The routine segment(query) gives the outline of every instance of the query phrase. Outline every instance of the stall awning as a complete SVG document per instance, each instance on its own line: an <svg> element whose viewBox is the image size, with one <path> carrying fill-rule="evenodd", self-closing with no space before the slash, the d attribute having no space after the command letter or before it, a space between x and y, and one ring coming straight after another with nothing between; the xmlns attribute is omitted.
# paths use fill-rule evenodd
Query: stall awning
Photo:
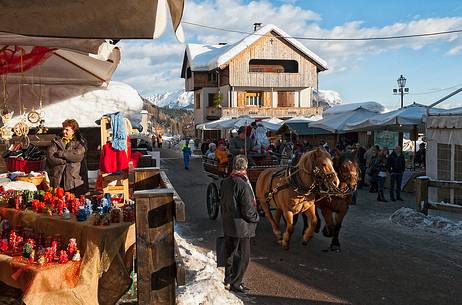
<svg viewBox="0 0 462 305"><path fill-rule="evenodd" d="M170 15L178 38L182 40L182 31L180 25L184 7L184 0L139 0L135 1L115 0L82 0L76 1L54 0L30 1L4 0L0 2L0 11L3 15L0 19L0 31L32 36L64 37L71 38L133 39L141 38L146 39L158 38L167 27L168 16Z"/></svg>
<svg viewBox="0 0 462 305"><path fill-rule="evenodd" d="M299 136L320 135L331 134L331 132L327 130L320 128L313 127L309 127L309 124L305 122L295 122L293 123L286 123L282 126L287 126L288 129L293 133L294 133Z"/></svg>

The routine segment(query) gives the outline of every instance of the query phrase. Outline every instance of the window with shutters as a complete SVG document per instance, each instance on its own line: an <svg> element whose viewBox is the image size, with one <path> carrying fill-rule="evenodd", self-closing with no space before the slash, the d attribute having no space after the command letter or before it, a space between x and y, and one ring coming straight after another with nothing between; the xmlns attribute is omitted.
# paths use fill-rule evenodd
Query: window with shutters
<svg viewBox="0 0 462 305"><path fill-rule="evenodd" d="M196 93L194 96L194 99L195 109L200 109L200 93Z"/></svg>
<svg viewBox="0 0 462 305"><path fill-rule="evenodd" d="M245 93L245 97L246 105L249 106L261 106L262 104L262 93L260 92L247 92Z"/></svg>

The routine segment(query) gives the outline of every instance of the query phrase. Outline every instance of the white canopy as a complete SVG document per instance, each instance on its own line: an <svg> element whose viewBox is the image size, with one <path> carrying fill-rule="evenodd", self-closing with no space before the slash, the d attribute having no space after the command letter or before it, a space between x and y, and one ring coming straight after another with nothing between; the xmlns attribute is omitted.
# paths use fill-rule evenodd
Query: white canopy
<svg viewBox="0 0 462 305"><path fill-rule="evenodd" d="M321 120L310 123L309 126L323 129L334 133L338 133L347 132L346 128L348 124L352 122L363 121L377 114L377 112L368 110L360 107L352 111L343 112L336 114L332 114L327 116Z"/></svg>
<svg viewBox="0 0 462 305"><path fill-rule="evenodd" d="M370 101L368 102L348 103L344 104L336 105L330 108L329 108L323 112L323 115L326 116L354 111L361 108L362 109L368 110L372 112L381 113L385 111L385 108L380 104L376 102Z"/></svg>
<svg viewBox="0 0 462 305"><path fill-rule="evenodd" d="M351 121L347 126L347 130L370 129L376 129L397 130L402 131L407 130L411 130L415 127L421 130L423 129L423 118L426 114L427 110L427 106L415 103L405 107L381 114L376 115L362 120ZM437 112L442 109L432 109Z"/></svg>
<svg viewBox="0 0 462 305"><path fill-rule="evenodd" d="M168 15L171 16L173 26L179 40L184 39L180 24L184 7L184 0L140 0L134 1L112 0L81 0L77 1L55 0L29 1L4 0L0 2L0 11L3 15L0 19L0 31L32 36L66 37L73 38L133 39L140 38L148 39L157 38L163 33L167 26Z"/></svg>
<svg viewBox="0 0 462 305"><path fill-rule="evenodd" d="M100 39L69 39L38 37L29 37L18 35L0 33L0 49L7 48L14 51L15 46L24 49L23 57L30 52L35 46L43 46L53 49L50 56L43 62L22 73L8 73L7 78L7 84L15 84L20 83L28 85L37 84L61 84L84 85L93 85L98 86L106 84L111 78L120 61L120 50L108 41ZM21 53L17 51L15 56L19 57Z"/></svg>
<svg viewBox="0 0 462 305"><path fill-rule="evenodd" d="M248 116L243 116L238 118L229 118L225 117L218 120L197 125L195 129L203 130L207 130L229 129L238 128L242 126L247 126L256 121L256 119ZM282 125L283 121L279 119L275 118L270 118L268 119L264 119L258 122L262 124L265 128L271 131L277 131Z"/></svg>

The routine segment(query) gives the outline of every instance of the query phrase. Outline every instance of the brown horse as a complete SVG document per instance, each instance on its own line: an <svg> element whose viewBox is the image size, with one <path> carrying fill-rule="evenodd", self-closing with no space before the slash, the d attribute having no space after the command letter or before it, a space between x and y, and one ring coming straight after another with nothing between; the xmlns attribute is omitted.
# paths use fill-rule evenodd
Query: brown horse
<svg viewBox="0 0 462 305"><path fill-rule="evenodd" d="M360 173L358 164L353 160L346 159L341 161L337 170L340 181L339 189L343 194L331 196L321 196L316 198L316 207L320 209L326 223L322 231L324 236L332 238L331 244L328 250L340 252L339 235L343 220L347 212L352 201L353 194L357 187ZM305 218L304 219L305 228L307 226ZM319 229L320 220L317 224Z"/></svg>
<svg viewBox="0 0 462 305"><path fill-rule="evenodd" d="M293 216L302 213L311 219L309 227L304 230L303 239L303 243L305 246L312 237L317 221L314 202L317 188L337 188L339 181L333 166L329 153L319 147L312 151L304 153L295 167L286 170L268 169L262 172L259 176L256 185L256 196L268 219L272 227L273 232L284 249L288 250L290 238L293 232ZM286 231L282 237L280 227L280 219L281 213L285 220L286 224ZM276 209L276 216L274 219L270 209L270 202Z"/></svg>

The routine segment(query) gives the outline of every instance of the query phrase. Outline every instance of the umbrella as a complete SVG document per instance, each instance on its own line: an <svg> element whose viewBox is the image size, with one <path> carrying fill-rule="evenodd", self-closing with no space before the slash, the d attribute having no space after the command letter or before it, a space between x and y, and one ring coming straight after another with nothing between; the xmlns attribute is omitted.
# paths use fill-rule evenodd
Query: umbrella
<svg viewBox="0 0 462 305"><path fill-rule="evenodd" d="M377 114L377 112L368 110L360 107L352 111L347 112L343 112L336 114L332 114L326 117L321 120L313 122L308 125L311 127L315 127L327 130L333 133L342 133L347 132L346 128L350 122L363 121L370 117L371 117Z"/></svg>
<svg viewBox="0 0 462 305"><path fill-rule="evenodd" d="M112 0L86 0L72 1L54 0L32 1L2 0L0 4L2 15L0 19L0 31L32 36L43 36L77 38L91 38L130 39L142 38L147 39L158 38L166 29L169 12L171 17L174 29L179 40L184 39L180 24L184 7L184 0L140 0L134 1Z"/></svg>

